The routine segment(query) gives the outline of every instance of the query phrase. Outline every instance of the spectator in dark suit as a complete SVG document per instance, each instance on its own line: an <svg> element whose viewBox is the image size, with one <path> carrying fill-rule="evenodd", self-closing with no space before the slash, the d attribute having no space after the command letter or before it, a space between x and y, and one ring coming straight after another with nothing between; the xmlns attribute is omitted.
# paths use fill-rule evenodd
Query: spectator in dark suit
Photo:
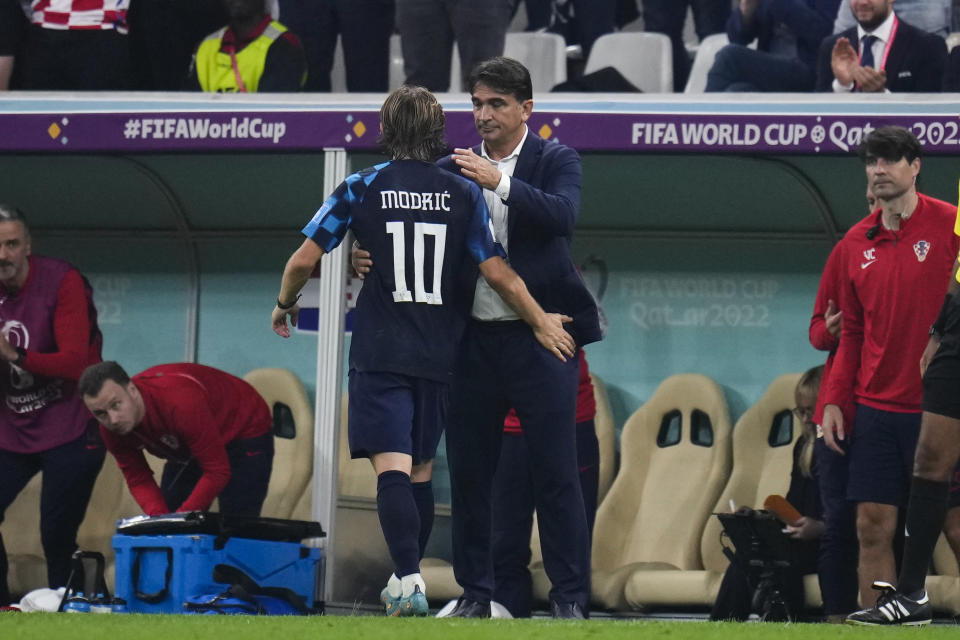
<svg viewBox="0 0 960 640"><path fill-rule="evenodd" d="M892 8L894 0L850 0L850 5L858 24L854 27L825 40L820 47L817 72L817 91L854 92L940 92L947 56L945 41L940 37L921 30L897 18Z"/></svg>
<svg viewBox="0 0 960 640"><path fill-rule="evenodd" d="M896 11L899 18L923 30L946 38L951 30L951 16L953 12L951 5L951 0L897 0ZM856 26L857 22L848 3L842 3L835 22L833 31L838 34L846 30Z"/></svg>
<svg viewBox="0 0 960 640"><path fill-rule="evenodd" d="M814 88L816 53L821 41L830 34L840 0L740 0L727 21L727 31L731 44L720 50L708 75L706 91L744 91L787 92L810 91ZM758 48L752 50L746 46L756 39Z"/></svg>

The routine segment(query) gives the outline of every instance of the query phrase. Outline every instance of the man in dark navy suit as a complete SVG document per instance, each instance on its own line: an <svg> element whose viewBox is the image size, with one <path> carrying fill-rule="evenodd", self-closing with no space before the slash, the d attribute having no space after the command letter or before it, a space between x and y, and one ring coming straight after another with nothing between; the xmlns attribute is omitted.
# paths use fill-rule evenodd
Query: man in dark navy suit
<svg viewBox="0 0 960 640"><path fill-rule="evenodd" d="M578 380L578 357L564 361L536 351L537 344L531 332L480 277L463 285L471 318L459 354L446 439L452 489L454 576L465 590L451 616L488 617L494 584L491 551L491 502L492 480L499 455L504 418L510 406L516 409L530 453L545 568L552 585L550 597L554 617L585 617L588 608L590 568L589 538L578 477L575 434L575 410ZM542 139L526 127L533 105L530 73L516 60L499 57L478 64L469 77L475 124L484 142L472 149L459 149L439 163L482 186L497 240L504 247L510 263L545 310L563 313L574 318L565 328L580 346L602 339L598 308L573 264L569 247L579 208L582 170L579 155L569 147Z"/></svg>
<svg viewBox="0 0 960 640"><path fill-rule="evenodd" d="M850 6L858 25L823 41L819 50L816 91L843 93L855 91L866 92L940 92L947 56L946 44L943 38L923 31L897 18L892 9L894 0L850 0Z"/></svg>

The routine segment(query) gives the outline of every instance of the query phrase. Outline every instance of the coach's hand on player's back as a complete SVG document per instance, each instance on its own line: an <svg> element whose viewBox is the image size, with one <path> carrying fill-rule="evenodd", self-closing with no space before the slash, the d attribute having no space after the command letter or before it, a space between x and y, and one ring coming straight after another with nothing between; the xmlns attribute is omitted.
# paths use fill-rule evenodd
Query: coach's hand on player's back
<svg viewBox="0 0 960 640"><path fill-rule="evenodd" d="M360 246L359 242L355 240L352 245L351 256L351 266L359 279L364 279L365 274L369 273L372 266L372 261L370 252L365 250Z"/></svg>
<svg viewBox="0 0 960 640"><path fill-rule="evenodd" d="M572 322L572 318L563 314L545 313L542 324L534 328L535 335L540 344L562 361L566 361L565 357L573 357L576 349L575 341L563 328L564 323Z"/></svg>

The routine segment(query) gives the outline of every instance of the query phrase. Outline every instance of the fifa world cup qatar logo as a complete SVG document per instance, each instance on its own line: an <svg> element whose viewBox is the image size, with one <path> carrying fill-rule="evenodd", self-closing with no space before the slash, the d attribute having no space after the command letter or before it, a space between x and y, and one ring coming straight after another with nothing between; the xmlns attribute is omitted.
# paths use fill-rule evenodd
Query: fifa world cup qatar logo
<svg viewBox="0 0 960 640"><path fill-rule="evenodd" d="M29 344L29 334L26 327L20 322L16 320L8 320L3 325L1 331L8 342L15 347L28 348ZM30 372L10 362L10 380L11 386L15 389L25 389L32 386L34 382L34 378Z"/></svg>

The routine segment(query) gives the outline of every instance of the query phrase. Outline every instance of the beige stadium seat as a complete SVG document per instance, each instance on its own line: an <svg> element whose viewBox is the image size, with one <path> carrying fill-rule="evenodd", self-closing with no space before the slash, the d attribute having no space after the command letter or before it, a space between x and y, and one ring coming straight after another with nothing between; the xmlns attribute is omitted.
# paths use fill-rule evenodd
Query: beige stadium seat
<svg viewBox="0 0 960 640"><path fill-rule="evenodd" d="M292 371L280 368L262 368L250 371L244 377L265 400L274 418L275 452L268 491L261 513L263 517L291 518L296 506L312 476L314 414L302 382Z"/></svg>
<svg viewBox="0 0 960 640"><path fill-rule="evenodd" d="M352 459L350 454L348 438L348 394L345 393L342 398L338 454L338 473L339 495L345 497L375 500L377 495L377 477L368 458Z"/></svg>
<svg viewBox="0 0 960 640"><path fill-rule="evenodd" d="M730 512L730 505L762 508L765 498L772 494L787 495L793 459L793 446L800 433L799 425L795 425L791 409L795 405L794 390L801 374L785 374L774 380L760 399L737 422L733 430L733 464L730 476L712 512ZM626 600L633 609L641 609L649 606L712 605L728 563L721 546L721 525L716 517L711 516L706 523L700 545L702 567L680 571L674 570L637 571L630 576L625 587ZM821 605L817 576L813 574L805 579L808 606Z"/></svg>
<svg viewBox="0 0 960 640"><path fill-rule="evenodd" d="M592 603L604 609L623 610L629 606L623 589L627 579L641 567L669 569L676 572L702 569L700 547L704 527L728 477L731 461L729 412L722 390L713 380L698 374L679 374L667 378L655 391L647 402L628 419L622 432L620 468L609 492L598 510L593 539Z"/></svg>
<svg viewBox="0 0 960 640"><path fill-rule="evenodd" d="M21 595L31 590L47 586L46 564L40 540L39 509L41 486L41 477L38 473L26 486L11 505L6 510L3 523L0 527L8 558L8 585L12 596Z"/></svg>
<svg viewBox="0 0 960 640"><path fill-rule="evenodd" d="M593 384L597 410L594 422L599 443L600 461L598 488L598 504L604 499L612 483L615 472L616 462L615 442L616 438L612 414L605 386L601 379L591 372L591 380ZM445 602L461 595L462 589L456 582L451 564L445 560L437 558L424 558L421 564L421 572L428 587L428 595L431 600L437 602ZM535 516L531 539L531 556L530 569L533 581L534 601L542 604L547 603L551 585L543 567L542 556L536 518Z"/></svg>
<svg viewBox="0 0 960 640"><path fill-rule="evenodd" d="M9 563L8 585L12 594L22 594L47 585L46 563L40 540L39 507L41 483L41 474L36 475L6 511L2 532ZM129 494L121 473L112 455L108 454L96 481L84 519L78 532L77 541L80 550L102 552L106 561L105 572L109 588L113 587L113 553L111 543L117 520L140 513L135 504L131 507L132 500L124 500Z"/></svg>
<svg viewBox="0 0 960 640"><path fill-rule="evenodd" d="M933 559L934 575L927 576L926 583L926 588L935 610L955 616L960 615L960 572L958 568L956 557L946 540L945 536L941 534L934 552Z"/></svg>
<svg viewBox="0 0 960 640"><path fill-rule="evenodd" d="M650 93L668 93L673 91L672 49L669 37L661 33L645 32L617 32L603 35L596 40L591 50L584 69L585 74L607 67L614 67L629 81L643 92Z"/></svg>

